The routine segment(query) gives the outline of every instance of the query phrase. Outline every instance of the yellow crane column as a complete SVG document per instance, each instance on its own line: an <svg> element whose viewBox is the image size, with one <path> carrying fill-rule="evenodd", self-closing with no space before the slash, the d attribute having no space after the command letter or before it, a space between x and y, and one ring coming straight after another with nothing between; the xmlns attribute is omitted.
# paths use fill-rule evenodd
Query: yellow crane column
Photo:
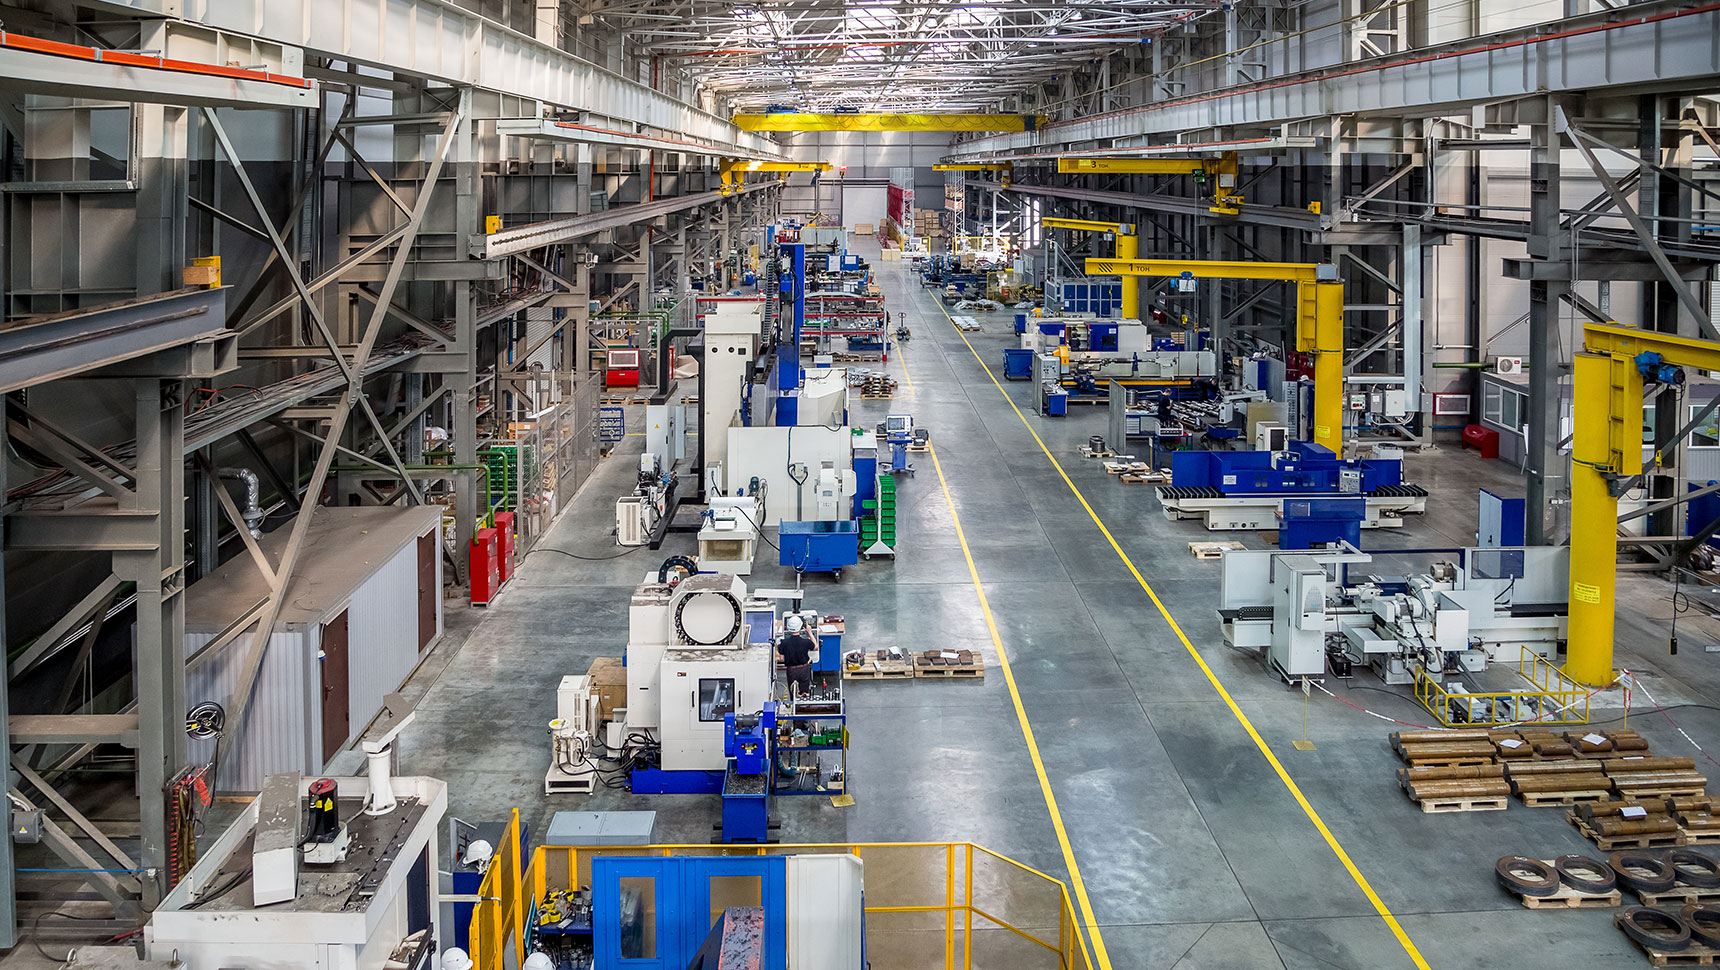
<svg viewBox="0 0 1720 970"><path fill-rule="evenodd" d="M1574 425L1571 480L1572 504L1566 676L1581 684L1600 686L1612 683L1616 604L1618 483L1642 472L1642 405L1645 383L1643 366L1720 370L1720 343L1613 325L1587 324L1583 332L1583 351L1574 356L1573 385ZM1643 353L1659 356L1639 361Z"/></svg>

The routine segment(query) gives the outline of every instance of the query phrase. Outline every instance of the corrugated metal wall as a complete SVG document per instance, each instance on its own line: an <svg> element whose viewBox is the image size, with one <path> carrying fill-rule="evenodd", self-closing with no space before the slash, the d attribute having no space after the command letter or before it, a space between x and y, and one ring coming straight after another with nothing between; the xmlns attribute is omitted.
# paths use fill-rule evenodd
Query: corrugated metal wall
<svg viewBox="0 0 1720 970"><path fill-rule="evenodd" d="M314 657L321 629L306 633L298 631L277 632L272 638L247 711L240 750L226 752L218 773L217 788L228 791L259 791L268 774L292 771L315 771L307 753L315 751L314 722L310 714L319 682L313 679ZM189 706L211 699L228 706L246 656L247 637L220 650L188 672L185 697ZM213 742L191 741L189 752L192 763L206 761L213 755ZM215 638L214 633L186 633L185 644L187 657Z"/></svg>
<svg viewBox="0 0 1720 970"><path fill-rule="evenodd" d="M248 708L240 751L226 753L216 786L223 791L256 791L269 774L296 771L312 775L323 770L318 656L321 624L306 630L291 629L274 634ZM399 688L419 660L417 613L417 546L415 540L402 548L355 592L347 604L349 640L348 675L351 731L356 738L380 709L384 695ZM211 699L228 705L246 653L244 639L221 650L187 674L186 696L188 705ZM184 650L187 658L213 639L214 633L186 633ZM213 743L192 741L189 754L193 763L211 758ZM436 556L437 636L444 630L440 595L442 562Z"/></svg>
<svg viewBox="0 0 1720 970"><path fill-rule="evenodd" d="M415 542L398 552L353 595L349 608L349 714L354 737L360 733L381 707L384 695L397 689L418 661L417 590L417 554Z"/></svg>

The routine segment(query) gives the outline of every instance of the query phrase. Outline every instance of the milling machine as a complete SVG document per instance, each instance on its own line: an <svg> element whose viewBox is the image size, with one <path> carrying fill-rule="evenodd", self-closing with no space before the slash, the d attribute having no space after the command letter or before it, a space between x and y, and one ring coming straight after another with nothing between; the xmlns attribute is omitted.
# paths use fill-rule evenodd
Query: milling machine
<svg viewBox="0 0 1720 970"><path fill-rule="evenodd" d="M1566 630L1569 547L1522 547L1514 548L1466 548L1441 552L1393 555L1392 562L1400 568L1404 556L1434 557L1415 573L1397 574L1369 571L1359 575L1357 567L1374 567L1375 556L1350 549L1328 552L1228 551L1223 556L1220 619L1227 644L1262 650L1272 668L1285 679L1320 678L1327 672L1328 659L1367 665L1388 685L1464 683L1484 677L1494 664L1516 668L1555 656Z"/></svg>

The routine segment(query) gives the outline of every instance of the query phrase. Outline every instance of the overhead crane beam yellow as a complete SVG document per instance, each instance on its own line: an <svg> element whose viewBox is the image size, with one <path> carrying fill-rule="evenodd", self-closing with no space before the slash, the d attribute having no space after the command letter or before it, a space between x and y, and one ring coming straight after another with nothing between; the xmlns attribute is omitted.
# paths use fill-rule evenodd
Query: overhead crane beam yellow
<svg viewBox="0 0 1720 970"><path fill-rule="evenodd" d="M1135 225L1130 223L1119 223L1050 217L1040 219L1041 227L1081 231L1109 232L1119 235L1135 235Z"/></svg>
<svg viewBox="0 0 1720 970"><path fill-rule="evenodd" d="M780 162L741 160L726 160L721 167L722 190L725 194L734 192L749 172L787 173L805 171L820 172L833 170L833 166L826 162Z"/></svg>
<svg viewBox="0 0 1720 970"><path fill-rule="evenodd" d="M867 114L857 113L819 114L772 112L773 113L736 115L731 119L736 126L746 131L804 132L809 131L914 131L953 132L1021 132L1038 130L1047 120L1044 116L1031 115L983 113L917 114Z"/></svg>
<svg viewBox="0 0 1720 970"><path fill-rule="evenodd" d="M1012 171L1013 167L1012 163L967 163L963 164L951 163L940 163L933 166L933 171L946 172L972 172L995 171Z"/></svg>
<svg viewBox="0 0 1720 970"><path fill-rule="evenodd" d="M1201 178L1214 178L1212 211L1219 214L1236 215L1244 199L1235 190L1239 163L1236 152L1226 152L1217 158L1189 158L1059 157L1058 163L1059 174L1135 174L1192 175Z"/></svg>
<svg viewBox="0 0 1720 970"><path fill-rule="evenodd" d="M1343 290L1334 265L1313 264L1137 259L1086 259L1085 270L1088 274L1179 278L1185 273L1196 279L1246 279L1296 283L1296 350L1313 356L1315 383L1313 417L1313 440L1340 455L1343 451L1344 385Z"/></svg>
<svg viewBox="0 0 1720 970"><path fill-rule="evenodd" d="M1571 535L1566 676L1581 684L1600 687L1614 681L1613 660L1618 543L1618 499L1614 486L1641 472L1644 377L1638 354L1659 354L1656 364L1703 370L1720 370L1720 343L1612 325L1587 324L1583 332L1583 350L1573 360L1574 428L1571 477Z"/></svg>

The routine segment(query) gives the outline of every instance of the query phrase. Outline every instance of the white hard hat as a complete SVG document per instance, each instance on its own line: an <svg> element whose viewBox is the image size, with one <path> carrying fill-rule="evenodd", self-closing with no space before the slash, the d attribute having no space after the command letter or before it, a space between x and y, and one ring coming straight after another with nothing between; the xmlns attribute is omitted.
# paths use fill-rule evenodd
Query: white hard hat
<svg viewBox="0 0 1720 970"><path fill-rule="evenodd" d="M798 615L789 615L785 622L785 629L792 633L801 631L804 626L804 621Z"/></svg>
<svg viewBox="0 0 1720 970"><path fill-rule="evenodd" d="M522 965L522 970L555 970L556 966L555 961L547 954L541 951L535 951L527 957Z"/></svg>
<svg viewBox="0 0 1720 970"><path fill-rule="evenodd" d="M454 946L443 952L441 959L441 970L470 970L475 965L464 950Z"/></svg>
<svg viewBox="0 0 1720 970"><path fill-rule="evenodd" d="M485 840L478 839L470 842L461 861L467 865L483 866L489 862L494 852L493 846Z"/></svg>

